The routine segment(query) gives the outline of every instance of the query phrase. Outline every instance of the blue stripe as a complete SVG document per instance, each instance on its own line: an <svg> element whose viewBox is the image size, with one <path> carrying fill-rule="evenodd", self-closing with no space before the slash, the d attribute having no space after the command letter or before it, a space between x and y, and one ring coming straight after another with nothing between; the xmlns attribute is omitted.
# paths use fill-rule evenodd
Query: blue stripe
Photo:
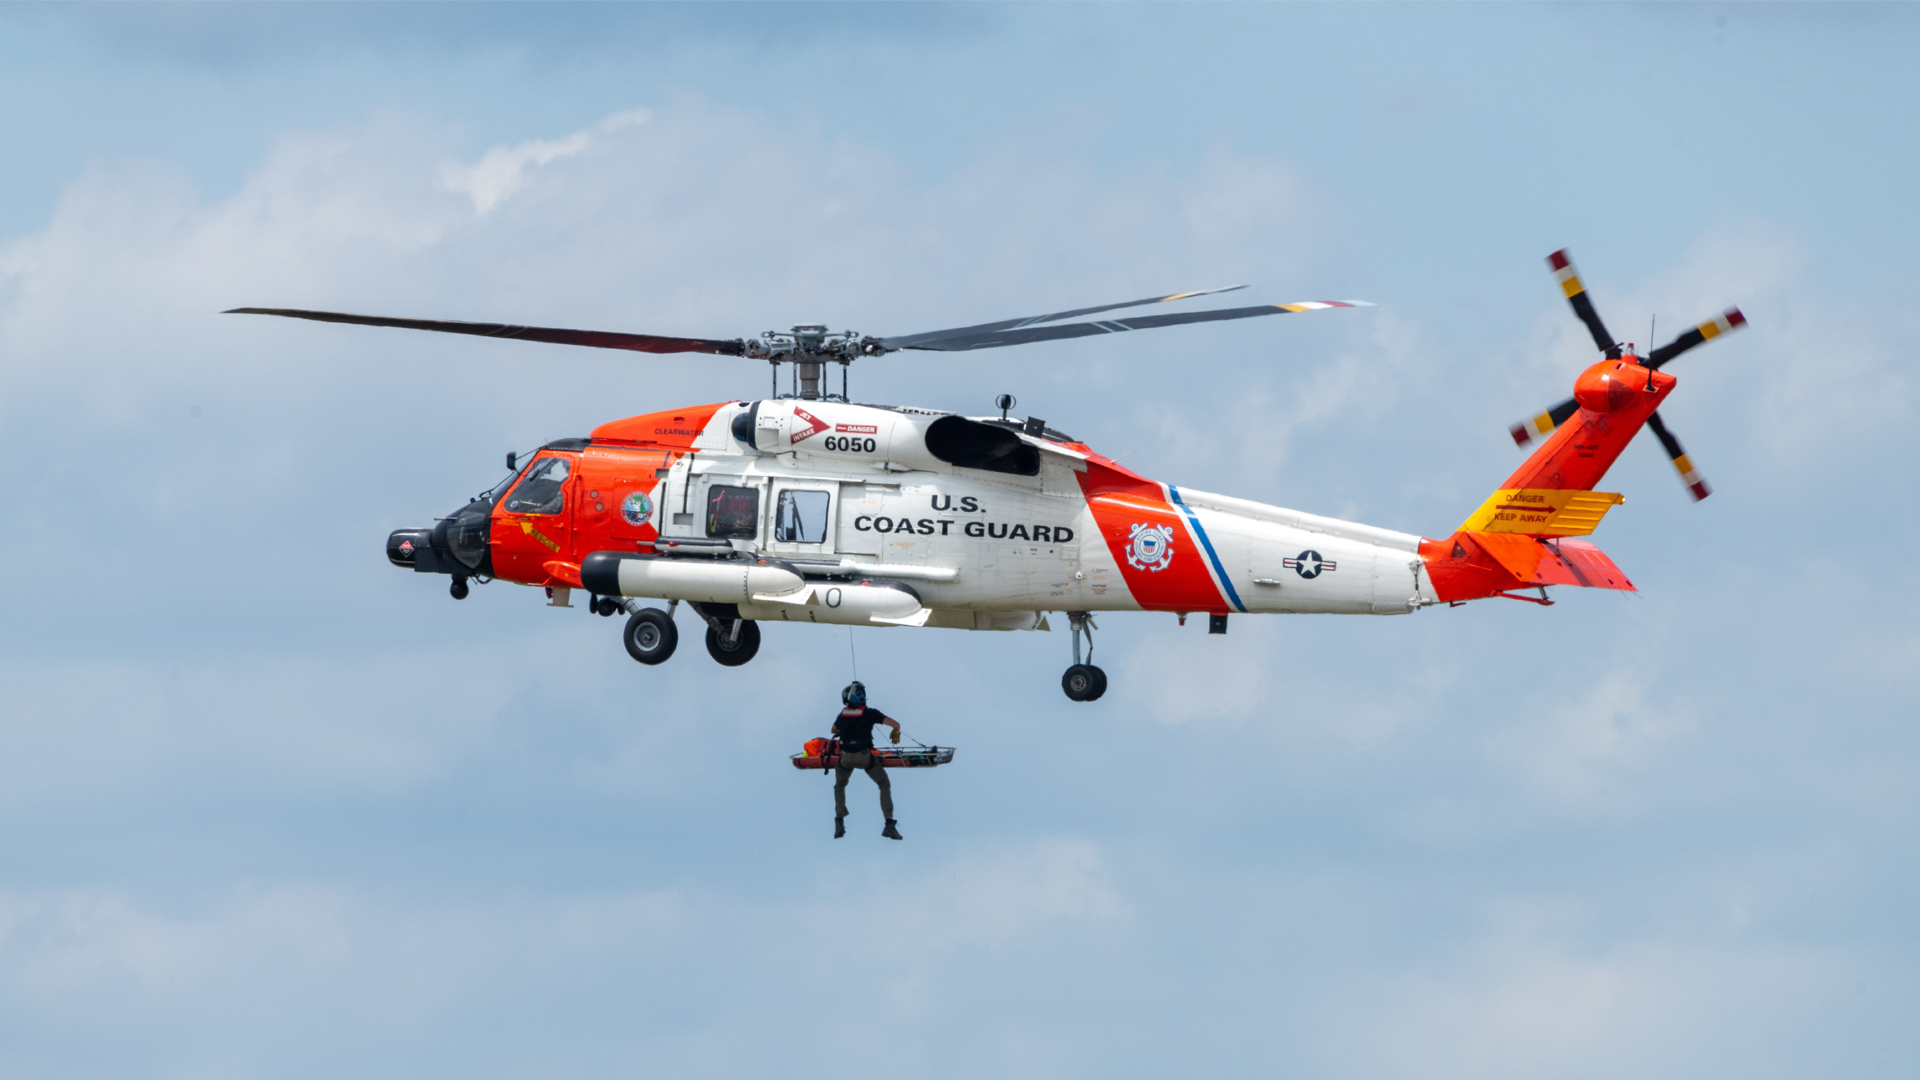
<svg viewBox="0 0 1920 1080"><path fill-rule="evenodd" d="M1196 514L1184 503L1175 486L1168 484L1168 490L1174 503L1184 512L1194 531L1201 543L1218 579L1219 584L1234 608L1243 613L1247 611L1234 589L1222 564Z"/></svg>

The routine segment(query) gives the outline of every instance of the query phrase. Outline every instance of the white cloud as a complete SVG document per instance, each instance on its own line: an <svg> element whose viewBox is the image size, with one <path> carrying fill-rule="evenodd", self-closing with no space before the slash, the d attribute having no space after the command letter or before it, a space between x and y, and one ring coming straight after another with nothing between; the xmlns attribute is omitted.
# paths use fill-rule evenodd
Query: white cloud
<svg viewBox="0 0 1920 1080"><path fill-rule="evenodd" d="M680 1024L663 1023L689 995L701 1003L694 1029L720 1041L695 1054L707 1066L784 1039L797 1049L817 1053L845 1035L821 1017L825 1000L852 1001L884 1025L937 1024L950 999L939 987L954 967L978 968L985 953L1007 958L1055 955L1095 936L1124 932L1127 917L1098 848L1081 840L1055 839L941 858L910 872L880 871L865 881L830 875L798 896L683 888L577 892L569 896L477 899L399 898L380 890L288 885L237 889L217 900L157 907L110 889L0 893L0 1008L59 1038L98 1028L103 1011L123 1030L165 1030L171 1035L148 1064L162 1071L228 1057L258 1070L295 1051L318 1061L345 1062L354 1054L325 1033L351 1029L353 1046L411 1053L419 1039L469 1031L467 1050L447 1049L451 1060L483 1062L508 1032L488 1032L529 1007L545 1012L557 1001L592 1014L625 1013L632 1052L602 1047L591 1055L606 1065L644 1051L673 1053ZM723 1035L737 1021L743 1042Z"/></svg>
<svg viewBox="0 0 1920 1080"><path fill-rule="evenodd" d="M1507 902L1490 911L1487 930L1472 945L1424 970L1361 976L1338 989L1347 1011L1327 1032L1322 1052L1350 1076L1533 1077L1600 1078L1625 1074L1679 1076L1724 1067L1730 1056L1740 1056L1743 1076L1800 1076L1797 1063L1744 1057L1738 1049L1772 1025L1790 1025L1825 1052L1864 1057L1801 1029L1802 1021L1848 1008L1836 992L1860 979L1880 980L1868 959L1840 950L1788 945L1760 948L1722 947L1658 938L1600 946L1581 940L1592 935L1593 915L1565 902Z"/></svg>
<svg viewBox="0 0 1920 1080"><path fill-rule="evenodd" d="M1514 771L1538 793L1557 803L1592 804L1610 796L1616 803L1632 772L1651 764L1668 744L1685 735L1693 725L1681 709L1659 704L1649 692L1651 659L1633 647L1615 651L1615 656L1590 683L1522 697L1539 701L1539 707L1518 709L1487 739L1491 757Z"/></svg>
<svg viewBox="0 0 1920 1080"><path fill-rule="evenodd" d="M516 146L491 148L474 164L447 163L441 169L441 184L446 190L470 195L476 214L485 215L522 188L526 170L544 166L556 160L577 155L592 145L596 138L647 121L652 114L646 110L633 110L612 115L593 127L553 140L534 140Z"/></svg>

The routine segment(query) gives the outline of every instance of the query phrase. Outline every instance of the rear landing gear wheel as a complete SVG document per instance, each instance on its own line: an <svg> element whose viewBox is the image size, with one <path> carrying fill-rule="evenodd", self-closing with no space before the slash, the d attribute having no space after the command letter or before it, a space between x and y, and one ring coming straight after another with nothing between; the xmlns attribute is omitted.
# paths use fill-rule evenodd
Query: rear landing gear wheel
<svg viewBox="0 0 1920 1080"><path fill-rule="evenodd" d="M728 629L723 631L710 626L706 635L706 646L713 659L724 666L735 667L746 664L756 655L760 644L761 636L756 622L749 620L739 620L736 635L729 621L723 619L720 624Z"/></svg>
<svg viewBox="0 0 1920 1080"><path fill-rule="evenodd" d="M1107 690L1107 678L1103 670L1091 664L1092 654L1092 632L1095 628L1089 612L1068 612L1074 662L1063 675L1061 686L1069 699L1078 702L1089 702L1099 699ZM1082 636L1086 642L1085 662L1082 661Z"/></svg>
<svg viewBox="0 0 1920 1080"><path fill-rule="evenodd" d="M656 665L668 659L677 647L677 628L668 613L655 608L646 608L633 613L623 631L623 642L631 657L642 664Z"/></svg>
<svg viewBox="0 0 1920 1080"><path fill-rule="evenodd" d="M1067 669L1062 679L1063 690L1069 699L1078 702L1095 701L1103 695L1107 687L1107 678L1102 669L1091 665L1075 664Z"/></svg>

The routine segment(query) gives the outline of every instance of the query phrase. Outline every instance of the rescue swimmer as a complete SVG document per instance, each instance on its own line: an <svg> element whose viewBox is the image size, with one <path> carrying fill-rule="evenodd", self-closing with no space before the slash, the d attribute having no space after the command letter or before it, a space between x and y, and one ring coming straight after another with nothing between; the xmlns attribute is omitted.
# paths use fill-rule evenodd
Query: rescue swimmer
<svg viewBox="0 0 1920 1080"><path fill-rule="evenodd" d="M868 706L865 686L855 679L842 691L843 707L831 728L840 743L834 790L836 811L833 837L837 839L845 836L844 821L847 815L846 790L854 769L865 771L878 787L880 804L885 822L881 835L896 840L904 839L897 829L889 779L882 763L874 752L872 727L883 723L891 728L890 742L896 746L901 742L902 728L898 721Z"/></svg>

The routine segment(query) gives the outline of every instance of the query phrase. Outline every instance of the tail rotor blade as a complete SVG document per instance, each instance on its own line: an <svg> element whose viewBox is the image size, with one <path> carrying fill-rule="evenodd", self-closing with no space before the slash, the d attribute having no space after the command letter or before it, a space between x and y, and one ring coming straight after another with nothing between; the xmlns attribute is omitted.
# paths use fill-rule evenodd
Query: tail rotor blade
<svg viewBox="0 0 1920 1080"><path fill-rule="evenodd" d="M1697 472L1675 436L1668 429L1659 413L1655 411L1648 418L1647 424L1660 442L1695 501L1703 500L1711 494L1710 486Z"/></svg>
<svg viewBox="0 0 1920 1080"><path fill-rule="evenodd" d="M1575 399L1569 398L1550 409L1510 428L1510 433L1517 446L1524 446L1537 437L1543 437L1551 432L1576 412L1579 407Z"/></svg>
<svg viewBox="0 0 1920 1080"><path fill-rule="evenodd" d="M1656 369L1687 351L1715 337L1743 328L1747 320L1737 307L1727 309L1724 313L1681 334L1673 342L1652 351L1647 358L1649 367Z"/></svg>
<svg viewBox="0 0 1920 1080"><path fill-rule="evenodd" d="M1617 359L1621 354L1618 344L1606 329L1582 283L1565 249L1561 249L1548 257L1547 261L1575 313L1588 328L1597 347L1610 359Z"/></svg>

